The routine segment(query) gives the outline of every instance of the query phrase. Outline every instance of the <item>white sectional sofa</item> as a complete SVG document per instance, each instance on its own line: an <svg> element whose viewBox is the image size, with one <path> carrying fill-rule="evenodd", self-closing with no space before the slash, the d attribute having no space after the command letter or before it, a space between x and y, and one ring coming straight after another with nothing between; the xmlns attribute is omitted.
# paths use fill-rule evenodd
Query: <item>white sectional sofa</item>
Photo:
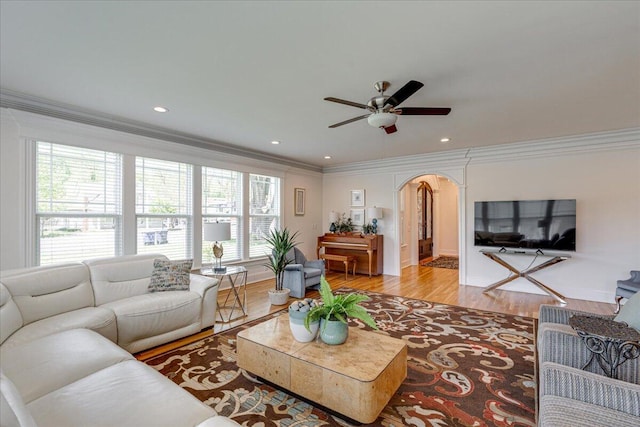
<svg viewBox="0 0 640 427"><path fill-rule="evenodd" d="M213 426L238 426L235 422L223 417L153 369L135 359L131 354L195 333L214 324L218 287L217 280L197 275L190 275L189 289L184 291L147 292L155 259L167 260L165 256L152 254L90 260L85 262L0 272L0 423L2 427L25 426L134 426L138 427Z"/></svg>

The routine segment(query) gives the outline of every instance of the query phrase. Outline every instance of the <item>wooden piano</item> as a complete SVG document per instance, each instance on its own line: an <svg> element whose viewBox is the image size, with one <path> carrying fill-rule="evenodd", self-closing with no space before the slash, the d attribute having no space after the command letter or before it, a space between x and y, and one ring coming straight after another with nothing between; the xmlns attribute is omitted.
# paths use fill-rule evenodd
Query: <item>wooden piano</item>
<svg viewBox="0 0 640 427"><path fill-rule="evenodd" d="M375 275L379 275L383 273L383 235L344 235L327 233L317 238L317 252L319 260L323 247L325 254L346 255L356 256L357 264L356 272L362 274Z"/></svg>

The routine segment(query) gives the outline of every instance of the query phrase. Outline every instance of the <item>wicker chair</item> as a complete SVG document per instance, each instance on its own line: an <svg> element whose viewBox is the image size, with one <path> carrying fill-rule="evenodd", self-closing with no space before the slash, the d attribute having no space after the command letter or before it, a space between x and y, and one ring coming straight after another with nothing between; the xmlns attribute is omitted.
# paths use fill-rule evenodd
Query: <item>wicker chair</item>
<svg viewBox="0 0 640 427"><path fill-rule="evenodd" d="M576 314L610 318L614 316L604 316L571 310L557 306L541 305L539 313L539 323L537 344L539 367L539 401L538 422L541 427L551 426L555 427L570 426L608 427L616 425L640 425L640 359L634 359L626 362L618 368L618 379L607 378L598 363L591 363L586 371L581 368L589 361L590 353L583 341L567 323L570 316Z"/></svg>

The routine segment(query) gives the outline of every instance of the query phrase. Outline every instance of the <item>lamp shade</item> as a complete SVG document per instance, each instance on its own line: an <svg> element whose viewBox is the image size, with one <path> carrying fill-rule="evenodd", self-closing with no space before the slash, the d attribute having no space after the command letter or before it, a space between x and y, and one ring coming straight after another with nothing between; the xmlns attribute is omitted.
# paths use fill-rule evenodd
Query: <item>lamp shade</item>
<svg viewBox="0 0 640 427"><path fill-rule="evenodd" d="M204 241L215 242L231 240L230 223L207 222L203 224L204 236Z"/></svg>
<svg viewBox="0 0 640 427"><path fill-rule="evenodd" d="M378 112L371 114L368 118L368 122L370 126L381 128L385 128L391 126L395 124L397 120L397 116L394 114L386 112Z"/></svg>
<svg viewBox="0 0 640 427"><path fill-rule="evenodd" d="M329 223L334 223L338 221L339 217L337 212L333 211L332 210L329 214Z"/></svg>
<svg viewBox="0 0 640 427"><path fill-rule="evenodd" d="M379 219L383 218L383 212L382 208L376 207L375 206L367 209L367 216L371 219Z"/></svg>

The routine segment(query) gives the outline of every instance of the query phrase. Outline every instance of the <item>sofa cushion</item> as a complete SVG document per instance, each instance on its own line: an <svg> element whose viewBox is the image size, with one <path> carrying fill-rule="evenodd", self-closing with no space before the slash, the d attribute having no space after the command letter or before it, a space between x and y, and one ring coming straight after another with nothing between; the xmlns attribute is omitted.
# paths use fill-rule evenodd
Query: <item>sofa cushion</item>
<svg viewBox="0 0 640 427"><path fill-rule="evenodd" d="M321 276L322 271L320 269L312 268L305 268L307 267L303 268L304 274L304 278L306 279L314 277Z"/></svg>
<svg viewBox="0 0 640 427"><path fill-rule="evenodd" d="M159 259L154 260L154 267L148 288L148 292L175 291L180 291L189 290L190 280L190 273L193 262L192 260L186 260L174 261Z"/></svg>
<svg viewBox="0 0 640 427"><path fill-rule="evenodd" d="M640 331L640 292L630 297L626 303L622 307L618 315L614 319L615 321L627 323L630 326Z"/></svg>
<svg viewBox="0 0 640 427"><path fill-rule="evenodd" d="M194 426L215 415L215 411L201 402L150 367L132 359L113 365L63 387L32 402L27 405L39 427L55 426L130 427L152 426L159 427Z"/></svg>
<svg viewBox="0 0 640 427"><path fill-rule="evenodd" d="M102 306L113 311L116 315L118 328L118 344L127 350L129 344L142 339L173 331L186 326L200 323L201 298L197 293L189 291L183 292L156 292L111 302Z"/></svg>
<svg viewBox="0 0 640 427"><path fill-rule="evenodd" d="M24 401L28 403L46 394L104 368L126 360L132 360L133 356L129 353L101 335L87 329L74 329L53 334L21 345L8 348L0 347L0 358L4 374L12 380Z"/></svg>
<svg viewBox="0 0 640 427"><path fill-rule="evenodd" d="M0 282L0 345L15 332L21 328L23 324L22 317L19 310L7 288Z"/></svg>
<svg viewBox="0 0 640 427"><path fill-rule="evenodd" d="M2 372L0 375L0 425L3 427L37 427L35 422L14 384Z"/></svg>
<svg viewBox="0 0 640 427"><path fill-rule="evenodd" d="M94 297L88 269L81 262L23 269L3 271L0 279L10 292L21 313L24 324L27 324L62 313L94 306Z"/></svg>
<svg viewBox="0 0 640 427"><path fill-rule="evenodd" d="M596 427L629 426L637 425L638 421L638 417L627 413L573 399L551 395L543 395L540 400L540 407L538 420L540 426L567 427Z"/></svg>
<svg viewBox="0 0 640 427"><path fill-rule="evenodd" d="M3 344L3 348L18 345L62 331L80 328L90 329L100 334L114 342L117 342L117 330L116 319L113 311L104 308L96 307L89 307L57 315L28 324L17 331L6 340Z"/></svg>
<svg viewBox="0 0 640 427"><path fill-rule="evenodd" d="M162 254L146 254L144 255L133 255L87 260L83 262L88 265L95 296L95 305L99 306L114 301L130 297L146 294L153 269L155 259L168 259Z"/></svg>

